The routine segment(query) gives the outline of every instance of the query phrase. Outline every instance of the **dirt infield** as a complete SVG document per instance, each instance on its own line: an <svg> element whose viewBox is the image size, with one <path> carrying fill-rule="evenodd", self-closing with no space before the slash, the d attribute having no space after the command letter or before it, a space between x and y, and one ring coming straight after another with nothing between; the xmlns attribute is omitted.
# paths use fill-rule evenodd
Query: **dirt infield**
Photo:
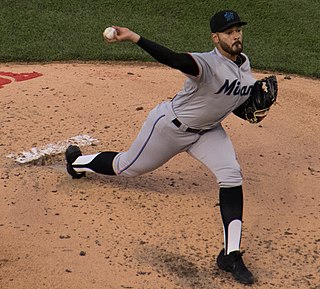
<svg viewBox="0 0 320 289"><path fill-rule="evenodd" d="M97 139L100 143L82 148L85 154L106 150L126 150L134 139L150 109L159 102L172 97L183 84L184 76L177 71L153 64L92 63L88 64L71 63L34 65L0 64L0 156L1 160L0 173L1 200L0 205L0 289L87 289L128 288L242 288L229 275L218 270L214 260L223 245L222 226L218 204L218 187L213 176L206 168L186 154L181 154L156 171L137 178L106 177L90 174L80 180L73 180L66 174L63 156L59 155L34 163L18 164L6 155L58 142L83 133ZM242 247L246 252L243 258L257 279L253 288L320 288L320 200L320 153L319 134L320 81L293 76L277 75L279 83L279 102L260 125L251 125L232 115L223 123L234 144L244 175L245 202ZM266 74L255 73L258 79Z"/></svg>

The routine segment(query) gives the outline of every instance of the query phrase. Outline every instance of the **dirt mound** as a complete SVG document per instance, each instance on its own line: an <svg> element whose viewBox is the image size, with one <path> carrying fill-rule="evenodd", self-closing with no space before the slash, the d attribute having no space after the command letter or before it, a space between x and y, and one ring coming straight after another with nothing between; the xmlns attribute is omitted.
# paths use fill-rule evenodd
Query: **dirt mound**
<svg viewBox="0 0 320 289"><path fill-rule="evenodd" d="M85 289L132 288L240 288L229 275L218 270L214 260L223 245L223 234L218 203L218 187L211 173L187 154L178 155L158 170L137 178L107 177L90 174L79 180L72 180L66 173L63 155L53 157L50 161L22 164L14 162L8 155L59 142L81 134L88 135L99 140L96 145L83 147L84 154L107 150L125 151L134 139L150 109L159 102L172 97L183 84L184 76L175 70L152 64L93 63L87 64L70 63L34 65L0 64L0 101L0 155L1 159L0 246L0 288L12 289L33 288ZM244 257L246 263L258 280L253 288L320 288L320 226L319 216L320 160L319 129L320 81L294 76L277 75L279 82L279 102L260 125L251 125L231 115L223 124L233 142L243 170L245 201L242 248L246 250ZM28 76L28 72L38 77L17 81L12 75ZM266 75L262 73L256 73L257 78Z"/></svg>

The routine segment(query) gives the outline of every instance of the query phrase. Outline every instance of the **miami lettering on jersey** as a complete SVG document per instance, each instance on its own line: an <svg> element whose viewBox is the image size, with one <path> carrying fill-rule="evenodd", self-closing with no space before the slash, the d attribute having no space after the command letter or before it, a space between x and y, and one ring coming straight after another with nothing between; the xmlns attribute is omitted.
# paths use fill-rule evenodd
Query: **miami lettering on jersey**
<svg viewBox="0 0 320 289"><path fill-rule="evenodd" d="M240 87L241 82L236 79L233 82L229 83L229 79L226 79L224 83L221 87L215 94L218 94L222 92L227 95L233 94L234 95L238 95L240 94L242 96L250 94L251 91L253 87L253 85L248 86L244 86Z"/></svg>

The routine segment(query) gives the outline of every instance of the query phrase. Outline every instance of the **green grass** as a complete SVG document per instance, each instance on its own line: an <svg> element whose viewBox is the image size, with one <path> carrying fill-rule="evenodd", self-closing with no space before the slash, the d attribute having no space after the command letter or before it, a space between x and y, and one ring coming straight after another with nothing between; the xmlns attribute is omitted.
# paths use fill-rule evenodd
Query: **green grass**
<svg viewBox="0 0 320 289"><path fill-rule="evenodd" d="M152 61L153 59L137 46L131 43L121 43L106 45L102 39L102 32L107 26L114 25L125 26L150 39L160 43L176 51L207 51L213 49L210 37L209 21L213 13L221 9L234 9L240 14L242 19L250 23L244 28L245 38L245 51L250 57L253 68L320 77L320 56L318 49L320 42L319 28L320 24L320 1L316 0L264 0L228 1L154 0L120 0L116 1L100 0L32 0L26 1L18 0L1 0L0 11L0 62L19 61L23 62L46 61L91 60L131 60Z"/></svg>

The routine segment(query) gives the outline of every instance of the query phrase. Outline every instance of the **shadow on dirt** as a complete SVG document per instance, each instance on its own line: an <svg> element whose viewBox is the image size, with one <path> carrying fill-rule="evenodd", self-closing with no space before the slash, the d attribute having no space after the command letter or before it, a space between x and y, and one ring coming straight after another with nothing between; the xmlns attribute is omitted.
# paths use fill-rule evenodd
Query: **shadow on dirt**
<svg viewBox="0 0 320 289"><path fill-rule="evenodd" d="M177 253L170 252L164 249L153 246L145 245L140 249L138 250L135 256L139 262L150 266L162 277L166 277L173 280L177 285L183 288L216 288L214 285L228 282L225 277L225 273L219 271L215 263L215 256L212 257L210 264L206 266L197 265L194 261L190 261L187 256L183 256Z"/></svg>

